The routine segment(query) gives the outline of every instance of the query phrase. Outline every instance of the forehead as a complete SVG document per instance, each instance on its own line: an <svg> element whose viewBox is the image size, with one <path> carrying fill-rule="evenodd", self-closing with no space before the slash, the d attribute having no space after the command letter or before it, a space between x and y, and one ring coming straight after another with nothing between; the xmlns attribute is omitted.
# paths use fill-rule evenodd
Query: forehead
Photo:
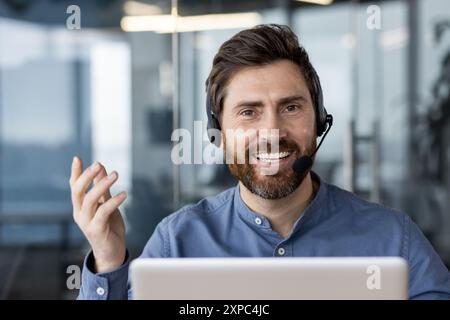
<svg viewBox="0 0 450 320"><path fill-rule="evenodd" d="M256 99L277 99L285 96L301 94L311 100L306 81L298 65L288 60L282 60L271 64L262 66L245 67L236 72L230 79L227 86L224 102L224 106L228 104L232 104L244 98L249 99L255 98Z"/></svg>

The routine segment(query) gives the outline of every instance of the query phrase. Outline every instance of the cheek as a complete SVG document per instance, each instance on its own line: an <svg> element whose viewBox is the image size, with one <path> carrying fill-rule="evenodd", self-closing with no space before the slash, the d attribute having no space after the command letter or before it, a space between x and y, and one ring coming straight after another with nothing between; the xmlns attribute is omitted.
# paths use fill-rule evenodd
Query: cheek
<svg viewBox="0 0 450 320"><path fill-rule="evenodd" d="M222 143L225 141L226 152L233 154L240 150L244 150L248 147L250 143L252 143L257 140L257 130L251 129L244 130L240 128L236 129L236 128L229 127L222 130L221 135L222 133Z"/></svg>
<svg viewBox="0 0 450 320"><path fill-rule="evenodd" d="M239 125L239 124L236 118L233 114L223 111L222 116L222 127L225 128L234 129L238 127Z"/></svg>
<svg viewBox="0 0 450 320"><path fill-rule="evenodd" d="M308 152L308 150L314 142L315 133L313 129L314 128L303 128L299 130L298 129L296 135L294 138L297 142L299 146L302 153Z"/></svg>
<svg viewBox="0 0 450 320"><path fill-rule="evenodd" d="M315 127L315 123L308 118L308 120L306 119L301 119L305 121L299 121L296 123L291 125L290 128L289 132L291 137L300 142L303 144L310 142L311 140L315 138L316 132Z"/></svg>
<svg viewBox="0 0 450 320"><path fill-rule="evenodd" d="M313 126L307 128L305 127L304 126L301 130L301 136L302 140L306 141L310 141L315 135L315 131Z"/></svg>

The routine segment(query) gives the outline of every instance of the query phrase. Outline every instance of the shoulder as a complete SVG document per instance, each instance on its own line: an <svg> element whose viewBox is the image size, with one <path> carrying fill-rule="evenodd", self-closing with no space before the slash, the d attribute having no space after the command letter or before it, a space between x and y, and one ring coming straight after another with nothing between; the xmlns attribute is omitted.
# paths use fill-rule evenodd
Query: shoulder
<svg viewBox="0 0 450 320"><path fill-rule="evenodd" d="M377 225L393 225L404 228L410 218L406 213L390 207L381 204L368 201L350 192L333 185L328 185L329 204L333 210L339 213L350 215L355 221L371 222Z"/></svg>

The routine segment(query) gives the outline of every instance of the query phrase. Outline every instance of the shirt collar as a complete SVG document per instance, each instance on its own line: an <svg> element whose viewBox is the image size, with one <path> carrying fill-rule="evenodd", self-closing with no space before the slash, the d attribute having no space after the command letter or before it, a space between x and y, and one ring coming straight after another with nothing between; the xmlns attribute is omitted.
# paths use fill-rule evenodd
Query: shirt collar
<svg viewBox="0 0 450 320"><path fill-rule="evenodd" d="M293 231L292 233L296 232L300 226L304 224L308 221L308 223L318 223L321 217L321 213L326 212L327 200L327 191L328 187L326 183L322 182L319 176L315 172L311 171L312 179L319 183L319 188L314 198L306 208L303 213L294 225ZM267 218L263 215L250 209L243 201L240 194L239 182L235 188L234 197L234 205L237 210L239 216L245 221L251 225L260 228L267 229L271 229L270 223Z"/></svg>

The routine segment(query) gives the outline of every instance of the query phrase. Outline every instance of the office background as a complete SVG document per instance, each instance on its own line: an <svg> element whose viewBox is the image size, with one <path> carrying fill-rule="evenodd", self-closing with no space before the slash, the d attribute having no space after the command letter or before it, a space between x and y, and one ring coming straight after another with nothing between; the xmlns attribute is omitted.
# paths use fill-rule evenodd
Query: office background
<svg viewBox="0 0 450 320"><path fill-rule="evenodd" d="M194 120L206 120L204 84L214 55L221 43L240 30L259 23L279 23L291 26L308 52L322 82L326 108L335 116L335 124L318 154L315 169L324 180L350 190L363 197L406 212L417 222L446 264L450 266L450 2L445 0L343 1L311 1L329 3L321 5L291 0L171 0L111 0L79 1L51 0L0 0L0 299L73 299L78 292L67 288L67 266L81 264L88 245L72 219L68 179L72 155L79 154L87 165L96 159L120 173L120 179L113 191L127 190L129 198L122 209L127 226L127 242L133 256L138 255L157 223L164 217L182 206L235 185L224 165L173 165L170 159L172 147L171 135L173 128L185 128L193 132ZM381 28L369 29L367 22L373 12L372 4L380 8ZM80 29L72 29L76 21L69 19L76 11L66 10L76 4L80 10ZM179 32L172 32L171 16L179 15ZM211 20L210 14L232 14Z"/></svg>

